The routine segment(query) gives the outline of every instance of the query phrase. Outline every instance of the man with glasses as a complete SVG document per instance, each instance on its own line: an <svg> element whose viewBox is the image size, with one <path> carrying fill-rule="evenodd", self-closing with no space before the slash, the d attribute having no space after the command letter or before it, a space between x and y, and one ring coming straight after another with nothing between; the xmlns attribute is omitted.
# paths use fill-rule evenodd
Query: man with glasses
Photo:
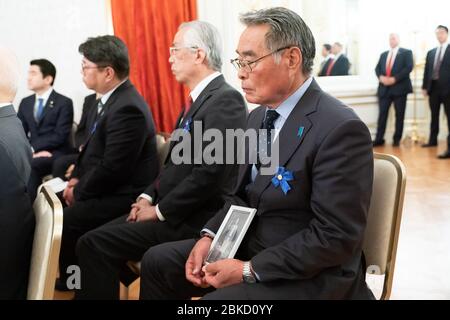
<svg viewBox="0 0 450 320"><path fill-rule="evenodd" d="M88 88L102 95L95 105L96 115L94 122L89 130L89 134L79 156L63 196L67 206L64 210L63 231L59 263L60 269L60 278L57 284L57 289L74 289L73 285L77 285L77 281L67 281L70 275L67 271L69 266L76 265L75 246L78 238L86 232L96 228L116 218L128 210L134 200L145 188L148 183L156 178L159 168L153 119L147 104L128 79L129 73L129 61L127 47L118 37L108 35L89 39L78 47L82 56L82 73L83 81Z"/></svg>
<svg viewBox="0 0 450 320"><path fill-rule="evenodd" d="M191 105L187 105L180 114L176 127L186 134L192 143L187 145L192 152L188 155L180 155L180 147L186 137L171 142L169 155L159 176L137 199L130 210L123 210L122 214L129 213L109 224L88 233L78 241L77 252L82 272L81 289L75 294L78 299L119 299L119 278L127 285L133 278L126 278L126 272L121 273L129 260L139 261L148 248L161 243L191 238L197 235L200 228L224 205L225 201L231 194L236 181L237 173L236 161L228 165L226 149L221 158L222 162L208 162L203 156L209 143L203 142L203 133L210 130L221 133L224 138L228 129L244 128L247 114L245 103L242 95L228 84L220 72L222 65L222 53L220 36L216 28L207 22L193 21L181 25L174 38L169 59L172 71L177 81L186 85L190 90ZM177 157L189 159L179 164ZM198 163L195 159L202 159Z"/></svg>
<svg viewBox="0 0 450 320"><path fill-rule="evenodd" d="M145 254L141 264L141 299L184 299L194 296L201 296L205 299L359 299L374 298L364 281L365 271L363 265L362 246L373 182L373 159L371 137L368 129L352 110L322 91L311 76L315 47L314 38L309 28L297 14L285 8L272 8L242 14L241 20L247 27L241 35L237 50L238 57L234 62L248 102L262 104L249 115L247 128L252 130L269 129L274 131L273 140L279 142L279 169L269 175L264 175L257 164L248 163L240 166L234 198L203 227L201 238L163 244L152 248ZM204 265L211 244L231 204L255 208L257 212L237 252L235 259L225 259Z"/></svg>

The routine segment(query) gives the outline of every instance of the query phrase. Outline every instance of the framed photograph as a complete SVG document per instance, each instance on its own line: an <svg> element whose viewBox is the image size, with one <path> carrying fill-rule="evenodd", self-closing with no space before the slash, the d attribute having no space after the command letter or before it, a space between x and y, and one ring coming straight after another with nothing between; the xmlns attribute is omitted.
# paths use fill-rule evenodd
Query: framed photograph
<svg viewBox="0 0 450 320"><path fill-rule="evenodd" d="M233 258L237 251L255 215L257 210L253 208L244 207L232 205L229 210L216 235L211 245L211 247L205 262L207 264L224 259Z"/></svg>

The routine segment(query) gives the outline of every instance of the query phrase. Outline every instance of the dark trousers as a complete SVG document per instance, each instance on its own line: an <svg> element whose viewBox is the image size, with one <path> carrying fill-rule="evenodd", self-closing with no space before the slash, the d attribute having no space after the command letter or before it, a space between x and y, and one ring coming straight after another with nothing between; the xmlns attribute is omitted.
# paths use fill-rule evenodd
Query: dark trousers
<svg viewBox="0 0 450 320"><path fill-rule="evenodd" d="M63 231L61 243L61 250L59 259L60 275L60 279L65 282L70 274L67 274L67 268L71 265L78 265L75 253L75 247L79 238L87 232L107 223L120 216L125 212L129 212L135 199L132 195L116 195L112 196L108 196L75 202L71 207L64 208L63 223Z"/></svg>
<svg viewBox="0 0 450 320"><path fill-rule="evenodd" d="M81 290L76 290L76 299L106 299L111 300L119 298L119 282L126 273L126 261L140 261L145 252L151 247L165 242L191 238L199 235L197 230L185 225L174 227L166 222L153 221L133 222L126 222L127 214L105 225L82 236L78 241L76 251L81 272ZM131 282L129 278L124 281L127 286ZM126 210L121 213L130 211Z"/></svg>
<svg viewBox="0 0 450 320"><path fill-rule="evenodd" d="M66 181L65 174L69 166L76 163L78 157L78 153L73 153L75 154L70 154L62 156L57 159L53 162L52 173L53 177L58 177Z"/></svg>
<svg viewBox="0 0 450 320"><path fill-rule="evenodd" d="M437 139L439 131L439 124L440 106L443 102L445 112L447 117L447 121L449 136L448 134L447 141L448 148L450 151L450 94L443 94L443 92L449 91L441 89L437 81L433 81L431 89L429 93L429 102L431 113L431 120L430 129L429 144L437 144Z"/></svg>
<svg viewBox="0 0 450 320"><path fill-rule="evenodd" d="M42 178L52 172L52 167L55 157L43 157L41 158L33 158L31 164L31 172L28 184L28 193L30 197L31 202L33 203L37 195L37 191L38 187L42 184Z"/></svg>
<svg viewBox="0 0 450 320"><path fill-rule="evenodd" d="M376 136L375 141L380 142L384 142L384 138L389 110L392 103L394 104L395 112L395 130L393 138L394 143L399 143L402 137L404 122L405 113L407 98L406 94L401 96L391 96L379 97L379 115L378 119L377 132Z"/></svg>
<svg viewBox="0 0 450 320"><path fill-rule="evenodd" d="M262 300L271 299L276 300L291 299L374 299L373 293L365 286L364 272L359 272L353 279L349 276L349 281L342 276L330 278L334 281L333 287L319 276L303 280L280 280L256 283L252 284L242 283L219 289L209 288L200 288L195 286L185 278L185 264L190 252L195 244L195 240L188 240L166 243L153 247L146 252L141 262L140 300L163 300L167 299L174 300L187 299L200 296L206 300ZM357 284L361 284L357 290L351 286ZM324 290L325 286L330 289Z"/></svg>

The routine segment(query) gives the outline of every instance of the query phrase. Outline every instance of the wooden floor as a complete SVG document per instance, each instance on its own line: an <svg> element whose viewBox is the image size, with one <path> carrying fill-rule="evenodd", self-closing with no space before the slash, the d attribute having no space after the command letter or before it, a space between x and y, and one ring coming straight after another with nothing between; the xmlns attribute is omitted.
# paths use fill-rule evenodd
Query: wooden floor
<svg viewBox="0 0 450 320"><path fill-rule="evenodd" d="M450 159L444 160L437 159L436 155L445 151L445 145L442 141L438 148L421 148L418 144L404 143L399 147L393 147L389 145L375 148L375 152L392 154L398 157L404 162L407 172L406 192L404 205L403 218L400 233L394 281L391 299L450 299ZM139 283L137 281L130 289L130 298L135 300L138 296ZM55 299L70 299L72 294L56 292Z"/></svg>

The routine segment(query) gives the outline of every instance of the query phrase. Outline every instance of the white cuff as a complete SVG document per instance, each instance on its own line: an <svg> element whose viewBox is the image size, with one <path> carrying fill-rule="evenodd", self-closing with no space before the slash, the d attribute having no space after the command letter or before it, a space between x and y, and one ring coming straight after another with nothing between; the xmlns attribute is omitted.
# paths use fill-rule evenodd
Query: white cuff
<svg viewBox="0 0 450 320"><path fill-rule="evenodd" d="M156 205L155 210L156 208L156 213L159 220L162 221L162 222L166 220L159 209L159 205L160 204Z"/></svg>
<svg viewBox="0 0 450 320"><path fill-rule="evenodd" d="M140 194L136 200L136 202L139 201L140 197L141 198L145 199L150 202L150 205L153 205L153 201L152 197L144 193L141 194L141 196Z"/></svg>
<svg viewBox="0 0 450 320"><path fill-rule="evenodd" d="M203 236L205 234L207 234L213 238L217 235L216 234L210 230L206 228L205 228L201 230L200 235Z"/></svg>

